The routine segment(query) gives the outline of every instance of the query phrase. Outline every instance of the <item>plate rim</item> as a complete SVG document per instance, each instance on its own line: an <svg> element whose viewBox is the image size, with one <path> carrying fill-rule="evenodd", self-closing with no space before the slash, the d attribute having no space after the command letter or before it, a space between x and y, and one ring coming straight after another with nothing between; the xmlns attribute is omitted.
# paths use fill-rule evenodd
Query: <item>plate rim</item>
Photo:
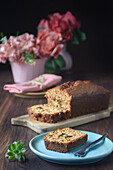
<svg viewBox="0 0 113 170"><path fill-rule="evenodd" d="M99 159L100 157L103 158L107 156L113 152L113 143L110 139L106 137L106 138L110 143L111 141L112 147L104 154L102 154L98 156L93 156L92 158L92 156L87 158L83 157L68 158L55 157L54 155L54 157L44 153L40 152L40 151L33 148L32 143L36 138L40 138L40 137L44 136L49 133L52 132L52 131L48 132L47 132L36 136L31 139L29 143L29 146L31 150L32 151L37 155L40 157L45 157L43 158L54 160L58 160L59 162L66 161L70 162L71 161L82 161L80 160L85 161L89 160L87 161L94 159ZM78 130L85 133L93 133L97 135L100 135L100 137L103 135L96 133L88 131Z"/></svg>

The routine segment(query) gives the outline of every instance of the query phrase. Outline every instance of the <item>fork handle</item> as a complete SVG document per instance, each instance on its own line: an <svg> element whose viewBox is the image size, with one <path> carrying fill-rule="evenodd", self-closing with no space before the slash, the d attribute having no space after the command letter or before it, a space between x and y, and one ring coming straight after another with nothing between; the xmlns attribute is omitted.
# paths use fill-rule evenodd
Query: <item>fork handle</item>
<svg viewBox="0 0 113 170"><path fill-rule="evenodd" d="M107 133L106 132L103 136L91 143L86 146L83 150L84 150L94 145L103 139L109 134Z"/></svg>

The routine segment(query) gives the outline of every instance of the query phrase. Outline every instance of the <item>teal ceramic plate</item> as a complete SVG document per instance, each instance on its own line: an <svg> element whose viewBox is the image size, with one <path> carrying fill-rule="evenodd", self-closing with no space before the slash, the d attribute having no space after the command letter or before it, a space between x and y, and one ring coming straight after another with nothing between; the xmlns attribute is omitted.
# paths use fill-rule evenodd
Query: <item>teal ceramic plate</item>
<svg viewBox="0 0 113 170"><path fill-rule="evenodd" d="M101 137L101 135L94 133L86 131L81 131L88 134L88 141L83 145L66 153L61 153L53 151L47 150L44 143L43 138L47 133L42 134L37 136L32 139L31 140L29 144L31 150L37 155L41 158L47 161L59 164L71 165L82 164L87 164L96 162L101 160L107 156L112 153L113 149L113 142L107 138L105 138L105 140L100 141L100 142L90 149L87 153L85 157L79 157L74 155L75 152L81 149L86 145L91 142L92 142L100 137Z"/></svg>

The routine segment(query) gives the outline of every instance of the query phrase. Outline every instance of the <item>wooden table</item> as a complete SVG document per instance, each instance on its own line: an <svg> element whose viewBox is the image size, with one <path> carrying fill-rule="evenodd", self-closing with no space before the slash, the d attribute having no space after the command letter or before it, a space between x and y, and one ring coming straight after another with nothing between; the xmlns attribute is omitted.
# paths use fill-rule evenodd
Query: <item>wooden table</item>
<svg viewBox="0 0 113 170"><path fill-rule="evenodd" d="M30 140L35 136L38 134L29 129L25 127L16 126L12 126L10 121L12 117L14 117L22 115L27 113L26 109L27 107L32 105L41 103L45 103L47 101L44 99L27 99L16 97L14 95L2 90L4 84L8 83L12 83L13 81L11 73L9 70L3 70L5 71L0 71L0 170L19 170L23 169L32 170L38 169L39 170L47 169L52 170L75 169L79 170L80 169L84 169L89 170L87 169L95 170L93 169L104 170L109 170L113 169L113 153L103 160L99 162L87 165L82 165L78 166L74 165L73 166L67 165L62 165L50 163L43 160L37 156L29 149L26 153L27 159L25 163L21 163L17 161L13 162L9 162L8 159L4 158L5 154L7 150L7 145L12 143L13 141L17 141L21 140L26 145L28 145ZM71 80L71 81L79 79L84 80L90 80L103 86L111 91L111 101L109 102L113 103L113 74L107 74L100 73L102 74L90 73L86 74L86 73L82 74L74 72L67 72L63 73L63 82ZM90 123L76 127L76 129L91 131L97 133L103 134L108 131L108 136L113 142L113 114L111 114L111 117L91 123Z"/></svg>

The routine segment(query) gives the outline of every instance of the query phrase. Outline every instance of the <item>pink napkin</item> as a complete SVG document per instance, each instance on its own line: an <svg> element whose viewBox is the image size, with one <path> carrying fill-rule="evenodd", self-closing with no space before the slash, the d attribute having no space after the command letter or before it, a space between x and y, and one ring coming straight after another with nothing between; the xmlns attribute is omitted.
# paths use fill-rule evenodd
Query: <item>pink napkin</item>
<svg viewBox="0 0 113 170"><path fill-rule="evenodd" d="M41 91L50 87L57 84L58 83L62 80L62 77L61 76L57 76L53 74L44 74L40 76L35 78L36 79L30 80L32 81L16 84L8 84L4 85L4 90L9 90L10 93L21 93L30 92L37 91Z"/></svg>

